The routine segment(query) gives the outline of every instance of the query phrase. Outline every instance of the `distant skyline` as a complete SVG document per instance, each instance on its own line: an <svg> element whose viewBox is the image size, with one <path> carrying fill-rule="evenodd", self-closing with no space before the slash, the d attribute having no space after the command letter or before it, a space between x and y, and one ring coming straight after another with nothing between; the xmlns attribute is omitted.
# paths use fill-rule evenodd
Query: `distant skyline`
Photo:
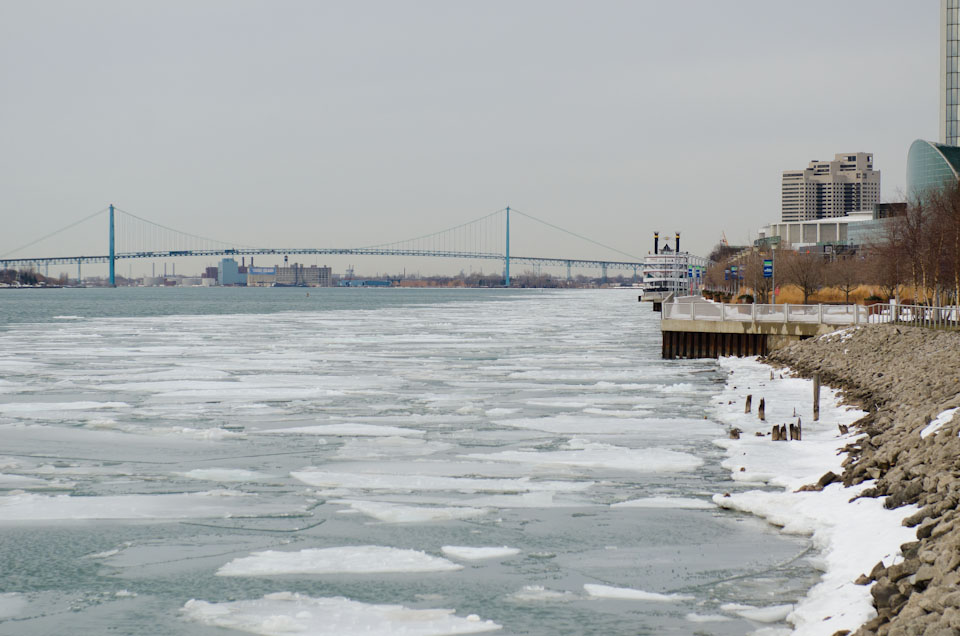
<svg viewBox="0 0 960 636"><path fill-rule="evenodd" d="M639 257L652 249L652 233L681 231L684 247L704 256L725 232L731 243L747 243L761 226L779 220L781 173L839 153L870 152L882 174L882 201L895 200L904 189L907 148L914 139L938 139L939 1L811 0L798 12L796 5L758 0L731 2L378 2L348 3L217 1L145 3L91 1L0 2L0 127L0 255L111 204L175 228L240 244L299 247L349 247L380 243L430 233L511 206ZM512 238L515 253L620 260L621 256L559 234L518 231ZM465 262L339 258L319 259L339 273L350 263L360 273L411 271L447 273L471 268ZM106 228L84 225L72 238L57 237L14 257L106 252ZM177 267L197 271L211 260ZM132 272L149 272L150 263L137 263Z"/></svg>

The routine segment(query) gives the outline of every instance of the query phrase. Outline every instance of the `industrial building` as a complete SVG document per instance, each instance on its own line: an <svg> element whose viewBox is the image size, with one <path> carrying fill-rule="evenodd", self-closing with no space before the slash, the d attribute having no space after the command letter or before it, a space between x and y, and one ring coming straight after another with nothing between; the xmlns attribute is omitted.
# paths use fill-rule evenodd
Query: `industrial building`
<svg viewBox="0 0 960 636"><path fill-rule="evenodd" d="M313 265L309 267L305 267L300 264L295 263L291 266L287 267L277 267L276 278L276 286L296 286L329 287L332 283L332 272L331 268L326 266L320 267Z"/></svg>
<svg viewBox="0 0 960 636"><path fill-rule="evenodd" d="M236 260L232 258L225 258L220 261L217 279L219 285L231 286L247 284L247 274L240 272Z"/></svg>
<svg viewBox="0 0 960 636"><path fill-rule="evenodd" d="M326 266L320 267L313 265L308 267L295 263L291 266L279 267L249 267L247 274L247 286L263 287L270 286L328 287L332 285L332 269Z"/></svg>

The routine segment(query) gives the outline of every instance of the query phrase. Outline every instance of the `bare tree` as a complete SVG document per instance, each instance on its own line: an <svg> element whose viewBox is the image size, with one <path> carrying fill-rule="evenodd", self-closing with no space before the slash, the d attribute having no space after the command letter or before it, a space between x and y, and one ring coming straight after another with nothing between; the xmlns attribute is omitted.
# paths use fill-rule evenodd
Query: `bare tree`
<svg viewBox="0 0 960 636"><path fill-rule="evenodd" d="M864 259L858 255L849 258L837 259L827 264L825 268L825 280L826 284L839 290L844 293L844 303L850 304L850 293L856 289L865 282Z"/></svg>
<svg viewBox="0 0 960 636"><path fill-rule="evenodd" d="M948 254L946 259L947 271L947 279L952 282L953 301L960 307L960 184L954 184L948 189L947 205L945 206L944 215L941 220L944 234L946 238L945 244Z"/></svg>
<svg viewBox="0 0 960 636"><path fill-rule="evenodd" d="M823 288L825 281L825 262L821 254L815 253L787 251L785 250L779 254L777 262L778 270L778 279L781 283L795 285L800 289L803 295L803 303L807 304L810 296Z"/></svg>
<svg viewBox="0 0 960 636"><path fill-rule="evenodd" d="M893 220L890 227L894 235L892 242L901 249L908 262L915 296L915 302L925 302L927 297L929 265L930 261L928 243L931 221L930 193L926 193L922 196L915 196L913 200L908 202L906 214Z"/></svg>
<svg viewBox="0 0 960 636"><path fill-rule="evenodd" d="M755 301L764 304L768 303L770 294L772 290L772 279L763 277L763 261L768 258L772 258L769 253L755 250L742 258L740 265L742 269L745 283L754 291Z"/></svg>
<svg viewBox="0 0 960 636"><path fill-rule="evenodd" d="M960 296L960 185L954 183L939 190L925 193L926 205L929 211L928 231L925 237L923 255L924 265L929 274L929 282L936 304L943 304L942 298L952 296L955 302Z"/></svg>

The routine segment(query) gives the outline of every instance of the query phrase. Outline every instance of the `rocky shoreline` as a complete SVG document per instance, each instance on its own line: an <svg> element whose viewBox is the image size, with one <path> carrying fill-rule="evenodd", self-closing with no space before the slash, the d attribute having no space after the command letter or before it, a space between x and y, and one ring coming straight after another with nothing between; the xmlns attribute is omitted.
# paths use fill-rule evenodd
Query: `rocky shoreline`
<svg viewBox="0 0 960 636"><path fill-rule="evenodd" d="M817 373L824 384L842 389L846 400L869 412L853 426L860 435L844 449L848 453L841 478L846 487L876 480L861 496L882 497L888 509L916 503L920 510L903 521L916 529L916 540L902 545L903 561L886 568L881 562L857 581L869 586L878 616L855 631L855 635L917 635L960 636L960 490L960 333L891 325L873 325L843 330L794 344L769 354L767 362L788 367L805 378ZM821 482L821 487L832 479L828 474Z"/></svg>

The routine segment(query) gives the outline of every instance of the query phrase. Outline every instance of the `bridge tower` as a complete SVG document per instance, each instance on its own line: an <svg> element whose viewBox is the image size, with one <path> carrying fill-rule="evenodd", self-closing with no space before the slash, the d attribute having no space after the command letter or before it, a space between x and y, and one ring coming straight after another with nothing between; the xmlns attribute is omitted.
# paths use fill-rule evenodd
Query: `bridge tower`
<svg viewBox="0 0 960 636"><path fill-rule="evenodd" d="M505 253L505 285L508 289L510 286L510 207L506 206L506 230Z"/></svg>
<svg viewBox="0 0 960 636"><path fill-rule="evenodd" d="M115 234L114 213L115 209L113 204L110 204L109 209L109 283L110 287L116 287L115 278Z"/></svg>

